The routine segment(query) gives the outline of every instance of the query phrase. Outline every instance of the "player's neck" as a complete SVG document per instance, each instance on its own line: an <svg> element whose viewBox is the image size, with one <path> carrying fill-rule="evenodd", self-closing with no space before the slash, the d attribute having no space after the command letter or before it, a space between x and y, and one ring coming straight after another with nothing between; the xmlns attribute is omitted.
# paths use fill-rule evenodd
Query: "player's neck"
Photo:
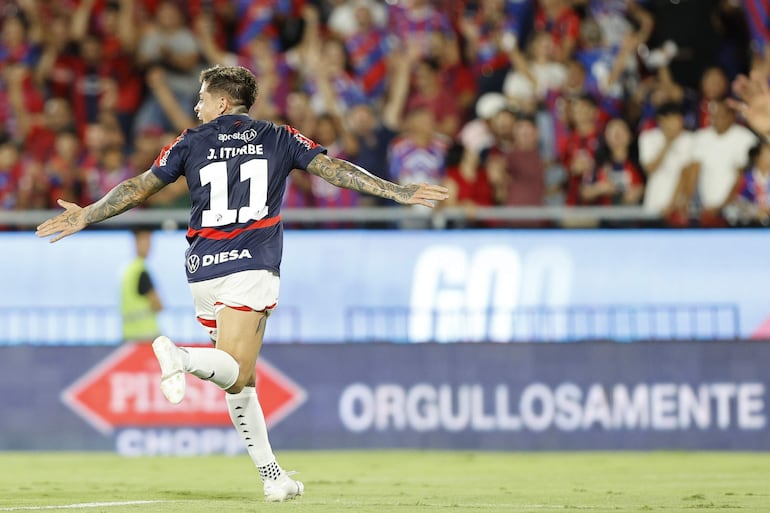
<svg viewBox="0 0 770 513"><path fill-rule="evenodd" d="M235 106L224 112L220 115L248 115L248 109L243 106L238 105L240 106Z"/></svg>

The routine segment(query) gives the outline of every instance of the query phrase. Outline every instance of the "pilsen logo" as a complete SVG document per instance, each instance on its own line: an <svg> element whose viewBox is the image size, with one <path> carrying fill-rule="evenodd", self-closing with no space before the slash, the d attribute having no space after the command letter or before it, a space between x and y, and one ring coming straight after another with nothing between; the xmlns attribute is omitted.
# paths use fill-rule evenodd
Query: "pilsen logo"
<svg viewBox="0 0 770 513"><path fill-rule="evenodd" d="M127 427L215 427L232 426L222 390L212 383L188 375L186 396L182 403L175 405L169 404L160 391L160 370L149 344L133 344L120 347L62 392L61 400L72 410L96 429L108 436L116 429ZM256 365L258 394L268 427L274 425L297 409L306 399L306 392L300 386L261 358Z"/></svg>

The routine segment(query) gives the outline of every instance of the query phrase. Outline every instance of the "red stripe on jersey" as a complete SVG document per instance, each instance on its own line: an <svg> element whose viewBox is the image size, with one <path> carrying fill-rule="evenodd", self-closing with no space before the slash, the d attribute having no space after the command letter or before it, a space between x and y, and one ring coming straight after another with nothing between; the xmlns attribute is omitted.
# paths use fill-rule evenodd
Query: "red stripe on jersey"
<svg viewBox="0 0 770 513"><path fill-rule="evenodd" d="M187 237L199 236L206 239L221 240L232 239L247 231L264 228L276 225L277 223L281 221L281 216L280 214L274 217L258 220L251 224L243 228L239 228L229 232L215 229L213 228L205 228L197 230L189 228L187 233Z"/></svg>

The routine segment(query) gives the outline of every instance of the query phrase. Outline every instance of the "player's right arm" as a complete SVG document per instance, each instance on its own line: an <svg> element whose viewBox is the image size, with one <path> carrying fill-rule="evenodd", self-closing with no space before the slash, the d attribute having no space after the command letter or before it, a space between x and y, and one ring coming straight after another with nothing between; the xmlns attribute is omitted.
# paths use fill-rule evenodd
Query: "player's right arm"
<svg viewBox="0 0 770 513"><path fill-rule="evenodd" d="M137 206L167 185L150 170L142 174L124 181L117 185L98 201L85 207L59 199L57 203L66 210L60 214L47 220L37 227L36 235L40 237L55 235L50 242L55 242L65 237L73 234L83 229L87 226L117 215Z"/></svg>

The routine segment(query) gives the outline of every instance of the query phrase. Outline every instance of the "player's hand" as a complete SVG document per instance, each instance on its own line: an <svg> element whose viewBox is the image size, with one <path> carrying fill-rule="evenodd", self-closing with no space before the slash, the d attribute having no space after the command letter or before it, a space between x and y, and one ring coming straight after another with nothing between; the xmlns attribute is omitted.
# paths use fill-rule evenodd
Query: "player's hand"
<svg viewBox="0 0 770 513"><path fill-rule="evenodd" d="M731 107L742 114L751 128L763 136L770 136L770 87L768 87L768 77L763 73L754 71L749 77L740 74L733 83L733 90L739 100L730 99L728 100Z"/></svg>
<svg viewBox="0 0 770 513"><path fill-rule="evenodd" d="M424 183L422 184L411 184L403 186L404 192L397 197L396 201L401 204L408 205L423 205L433 209L435 202L448 199L448 189L443 186Z"/></svg>
<svg viewBox="0 0 770 513"><path fill-rule="evenodd" d="M56 235L49 241L52 243L77 232L83 229L87 226L85 219L84 209L76 204L59 199L57 203L66 210L58 215L45 221L37 227L36 234L39 237L47 237L51 235Z"/></svg>

